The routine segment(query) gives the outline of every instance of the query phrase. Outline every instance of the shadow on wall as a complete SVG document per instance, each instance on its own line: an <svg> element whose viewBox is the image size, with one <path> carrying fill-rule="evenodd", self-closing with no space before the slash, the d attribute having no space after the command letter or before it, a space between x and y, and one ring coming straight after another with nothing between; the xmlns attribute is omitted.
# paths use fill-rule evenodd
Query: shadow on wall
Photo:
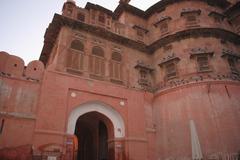
<svg viewBox="0 0 240 160"><path fill-rule="evenodd" d="M40 61L37 60L31 61L26 67L23 60L19 57L12 55L9 54L5 52L0 52L0 73L1 75L10 77L26 79L26 80L39 81L41 80L43 75L44 69L44 64Z"/></svg>

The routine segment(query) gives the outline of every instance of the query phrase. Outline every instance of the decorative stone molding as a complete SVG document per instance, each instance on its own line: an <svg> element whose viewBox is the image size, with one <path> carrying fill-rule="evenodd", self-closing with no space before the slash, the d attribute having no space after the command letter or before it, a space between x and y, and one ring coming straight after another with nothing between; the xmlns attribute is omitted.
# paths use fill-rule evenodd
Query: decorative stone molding
<svg viewBox="0 0 240 160"><path fill-rule="evenodd" d="M175 62L179 62L180 60L180 58L175 56L175 55L173 52L172 55L170 55L162 59L162 60L159 64L160 67L162 67L167 63L174 61Z"/></svg>
<svg viewBox="0 0 240 160"><path fill-rule="evenodd" d="M151 79L150 75L152 71L153 73L154 69L152 66L151 66L147 64L146 64L142 61L137 61L137 63L135 67L139 72L139 76L138 83L142 88L142 89L147 90L152 90L151 85Z"/></svg>
<svg viewBox="0 0 240 160"><path fill-rule="evenodd" d="M101 102L90 102L88 103L82 104L72 110L68 118L67 130L67 134L73 135L74 133L76 123L78 118L83 115L90 112L97 112L102 114L109 118L113 124L114 128L114 134L115 138L123 138L125 135L125 126L124 121L121 115L115 110L110 106Z"/></svg>
<svg viewBox="0 0 240 160"><path fill-rule="evenodd" d="M195 56L204 55L208 55L212 57L214 54L214 52L209 50L208 48L193 48L192 50L191 48L190 54L190 58L194 58Z"/></svg>
<svg viewBox="0 0 240 160"><path fill-rule="evenodd" d="M74 34L74 38L73 36L74 40L76 38L80 40L85 41L87 40L87 36L79 32L75 32Z"/></svg>
<svg viewBox="0 0 240 160"><path fill-rule="evenodd" d="M154 13L163 11L168 5L169 5L183 1L187 1L185 0L177 0L179 1L173 0L161 0L149 8L144 12L144 11L137 8L128 4L124 3L120 3L113 13L113 14L116 19L125 11L137 16L138 16L144 19L147 19L154 14ZM217 0L219 1L213 0L198 0L204 2L209 5L212 6L217 6L221 8L226 8L231 4L226 0Z"/></svg>
<svg viewBox="0 0 240 160"><path fill-rule="evenodd" d="M217 28L191 28L178 32L174 34L163 37L149 45L144 44L113 33L103 28L86 24L57 14L55 14L52 22L46 31L44 45L40 58L43 63L46 64L50 55L52 49L59 33L61 27L66 26L73 28L71 29L81 30L95 34L95 35L103 38L131 48L136 49L147 54L152 54L158 49L172 42L190 38L207 37L212 37L224 39L231 42L235 44L240 44L240 36L237 34L223 29Z"/></svg>
<svg viewBox="0 0 240 160"><path fill-rule="evenodd" d="M99 5L88 2L87 3L85 7L85 9L89 10L94 9L92 10L97 10L106 14L112 17L114 17L113 12L110 10Z"/></svg>
<svg viewBox="0 0 240 160"><path fill-rule="evenodd" d="M143 27L138 25L134 25L133 28L134 29L138 29L144 31L146 33L150 32L149 31Z"/></svg>
<svg viewBox="0 0 240 160"><path fill-rule="evenodd" d="M154 13L159 10L157 9L165 8L169 5L180 2L185 1L187 0L163 0L161 1L160 1L145 11L145 17L147 18L154 14ZM225 8L229 6L231 4L226 0L217 0L219 1L213 0L198 0L204 2L211 6L217 6L221 8Z"/></svg>
<svg viewBox="0 0 240 160"><path fill-rule="evenodd" d="M163 16L162 18L161 16L157 22L153 24L156 28L157 27L160 26L158 25L165 21L170 21L172 18L168 16Z"/></svg>
<svg viewBox="0 0 240 160"><path fill-rule="evenodd" d="M184 15L189 14L200 15L201 14L201 10L199 8L198 10L189 8L184 8L186 9L182 9L181 14L181 16L186 16Z"/></svg>
<svg viewBox="0 0 240 160"><path fill-rule="evenodd" d="M186 85L191 84L202 82L210 82L214 81L223 82L229 81L230 82L240 82L240 76L231 74L223 74L209 73L205 74L207 73L200 74L196 73L195 74L181 75L179 78L169 81L164 82L166 81L160 83L155 86L154 92L158 91L162 91L165 90L182 86Z"/></svg>
<svg viewBox="0 0 240 160"><path fill-rule="evenodd" d="M180 31L176 33L162 38L154 42L148 46L147 47L150 51L148 52L153 53L157 50L157 49L162 47L173 42L182 40L190 38L207 37L213 37L217 38L224 39L235 44L240 44L240 36L234 33L223 29L217 28L190 28L183 31Z"/></svg>
<svg viewBox="0 0 240 160"><path fill-rule="evenodd" d="M206 157L206 160L217 160L221 159L225 160L229 159L227 160L235 160L239 159L240 155L240 153L227 153L220 152L216 153L212 153L208 154L204 157Z"/></svg>
<svg viewBox="0 0 240 160"><path fill-rule="evenodd" d="M142 61L138 60L140 61L137 61L137 63L135 67L137 69L143 69L151 71L150 72L154 71L154 69L151 65L147 64L146 64Z"/></svg>

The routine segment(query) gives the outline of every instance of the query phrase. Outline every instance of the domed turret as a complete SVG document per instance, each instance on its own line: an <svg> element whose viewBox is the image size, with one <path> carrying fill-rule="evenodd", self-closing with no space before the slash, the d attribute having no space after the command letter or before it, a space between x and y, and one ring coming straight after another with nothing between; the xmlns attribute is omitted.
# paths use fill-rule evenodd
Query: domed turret
<svg viewBox="0 0 240 160"><path fill-rule="evenodd" d="M127 4L131 1L129 0L120 0L119 3L123 3Z"/></svg>
<svg viewBox="0 0 240 160"><path fill-rule="evenodd" d="M67 0L64 4L63 6L62 13L64 16L68 16L71 17L73 15L74 9L76 6L76 2L73 0Z"/></svg>
<svg viewBox="0 0 240 160"><path fill-rule="evenodd" d="M67 3L71 3L75 5L77 3L73 0L67 0Z"/></svg>

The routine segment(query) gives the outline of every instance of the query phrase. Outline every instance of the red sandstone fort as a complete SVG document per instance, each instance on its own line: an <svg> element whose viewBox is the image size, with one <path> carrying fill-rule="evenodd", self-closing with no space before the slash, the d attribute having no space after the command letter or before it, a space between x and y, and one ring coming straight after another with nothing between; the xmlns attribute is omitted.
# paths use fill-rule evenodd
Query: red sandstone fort
<svg viewBox="0 0 240 160"><path fill-rule="evenodd" d="M84 8L78 7L73 0L68 0L63 4L62 15L55 14L52 21L46 31L44 45L39 60L33 61L26 65L21 58L5 52L0 52L0 160L191 160L235 160L240 159L240 0L162 0L143 11L129 4L129 0L121 0L115 10L111 11L97 4L87 3Z"/></svg>

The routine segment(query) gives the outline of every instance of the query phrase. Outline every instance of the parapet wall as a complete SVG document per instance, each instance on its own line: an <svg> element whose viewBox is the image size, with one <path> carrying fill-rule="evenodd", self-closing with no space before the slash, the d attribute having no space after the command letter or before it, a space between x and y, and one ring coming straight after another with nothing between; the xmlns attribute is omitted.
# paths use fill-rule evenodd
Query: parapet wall
<svg viewBox="0 0 240 160"><path fill-rule="evenodd" d="M42 62L38 61L34 61L30 62L27 66L24 65L24 61L20 58L16 56L11 55L5 52L0 52L0 129L0 160L3 152L1 148L12 148L17 147L23 145L28 145L32 144L32 135L33 135L36 118L37 105L38 103L42 78L44 73L44 66Z"/></svg>
<svg viewBox="0 0 240 160"><path fill-rule="evenodd" d="M18 78L27 80L38 81L36 82L41 81L42 77L43 77L44 67L43 63L40 61L37 60L31 61L26 67L23 60L19 57L12 55L9 54L5 52L0 52L0 69L1 75L9 77Z"/></svg>

